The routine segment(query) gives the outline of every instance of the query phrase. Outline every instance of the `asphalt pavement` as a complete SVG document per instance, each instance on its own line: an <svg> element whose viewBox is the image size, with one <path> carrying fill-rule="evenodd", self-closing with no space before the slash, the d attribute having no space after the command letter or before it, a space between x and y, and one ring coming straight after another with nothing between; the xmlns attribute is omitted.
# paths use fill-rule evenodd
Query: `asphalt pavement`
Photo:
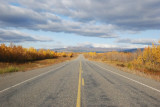
<svg viewBox="0 0 160 107"><path fill-rule="evenodd" d="M76 59L47 67L33 70L25 72L19 72L2 75L0 75L0 107L160 107L160 82L135 75L130 73L124 72L118 69L99 62L89 61L82 56L84 55L81 55Z"/></svg>

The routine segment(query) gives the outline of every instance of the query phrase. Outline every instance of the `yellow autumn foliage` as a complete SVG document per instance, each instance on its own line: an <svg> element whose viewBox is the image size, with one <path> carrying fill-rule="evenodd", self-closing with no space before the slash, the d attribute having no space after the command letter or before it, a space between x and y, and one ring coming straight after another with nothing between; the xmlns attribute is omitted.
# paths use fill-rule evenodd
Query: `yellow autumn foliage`
<svg viewBox="0 0 160 107"><path fill-rule="evenodd" d="M152 70L151 69L155 71L160 69L160 43L159 41L159 45L154 45L153 43L151 47L149 47L149 46L145 48L144 49L142 53L138 56L138 58L133 61L133 63L135 67L140 67L138 68L142 67L146 67L144 68L148 69Z"/></svg>
<svg viewBox="0 0 160 107"><path fill-rule="evenodd" d="M152 46L149 46L143 49L145 50L141 51L139 48L136 52L119 52L115 51L104 53L98 53L90 52L87 54L85 54L85 56L96 60L109 61L116 63L116 64L121 66L123 67L125 66L132 69L136 69L140 70L144 72L154 72L152 71L157 72L159 71L160 73L160 42L159 40L159 44L152 44Z"/></svg>
<svg viewBox="0 0 160 107"><path fill-rule="evenodd" d="M46 59L59 57L64 56L62 57L67 57L67 54L64 52L55 52L51 50L47 49L49 50L42 49L38 50L32 47L28 48L24 48L21 46L16 46L12 44L9 46L4 45L6 44L0 44L0 62L23 62L32 61ZM69 56L73 56L73 52L72 55Z"/></svg>

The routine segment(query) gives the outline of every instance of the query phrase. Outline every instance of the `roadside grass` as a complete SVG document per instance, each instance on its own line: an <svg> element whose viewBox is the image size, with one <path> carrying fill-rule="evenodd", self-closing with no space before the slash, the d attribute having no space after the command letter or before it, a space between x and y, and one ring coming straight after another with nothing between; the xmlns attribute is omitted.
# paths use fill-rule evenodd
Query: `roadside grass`
<svg viewBox="0 0 160 107"><path fill-rule="evenodd" d="M0 69L0 73L4 73L15 72L19 71L19 68L17 67L10 66L3 69Z"/></svg>
<svg viewBox="0 0 160 107"><path fill-rule="evenodd" d="M160 81L160 72L159 72L155 69L149 69L147 70L145 66L140 68L133 68L130 64L130 63L125 62L127 63L115 61L100 61L103 62L111 66L113 66L123 71L131 73L142 76L148 78L154 79L155 80Z"/></svg>
<svg viewBox="0 0 160 107"><path fill-rule="evenodd" d="M18 71L24 72L30 70L44 67L48 66L62 62L69 60L75 59L78 55L75 54L72 58L70 57L60 57L52 59L48 59L36 61L29 62L23 63L12 63L0 62L0 74L2 74L14 72L20 72Z"/></svg>
<svg viewBox="0 0 160 107"><path fill-rule="evenodd" d="M157 81L160 81L160 74L159 70L160 72L160 67L152 68L148 68L147 66L143 66L137 67L136 68L132 66L133 65L129 62L127 62L113 61L107 60L103 57L91 57L87 55L84 54L85 58L89 60L100 62L106 63L106 64L117 68L125 72L127 72L137 75L147 78L149 78L153 79Z"/></svg>

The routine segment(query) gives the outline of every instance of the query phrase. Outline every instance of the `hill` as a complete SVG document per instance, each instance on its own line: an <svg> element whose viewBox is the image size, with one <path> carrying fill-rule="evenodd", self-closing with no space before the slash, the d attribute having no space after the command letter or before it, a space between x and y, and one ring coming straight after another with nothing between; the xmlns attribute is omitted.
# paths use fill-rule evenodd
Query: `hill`
<svg viewBox="0 0 160 107"><path fill-rule="evenodd" d="M68 48L63 48L51 49L58 52L93 52L102 53L114 51L125 52L133 52L137 51L137 48L132 49L120 48L102 48L88 47L66 47Z"/></svg>

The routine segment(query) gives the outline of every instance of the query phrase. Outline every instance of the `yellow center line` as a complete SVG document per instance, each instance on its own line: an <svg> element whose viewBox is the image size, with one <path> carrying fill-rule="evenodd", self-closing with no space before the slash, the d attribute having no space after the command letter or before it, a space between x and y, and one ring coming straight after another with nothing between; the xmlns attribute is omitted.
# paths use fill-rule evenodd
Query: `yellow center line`
<svg viewBox="0 0 160 107"><path fill-rule="evenodd" d="M82 78L82 86L84 86L84 78Z"/></svg>
<svg viewBox="0 0 160 107"><path fill-rule="evenodd" d="M82 69L81 60L80 63L80 67L79 74L79 78L78 89L77 98L77 102L76 107L80 107L81 105L81 75Z"/></svg>

